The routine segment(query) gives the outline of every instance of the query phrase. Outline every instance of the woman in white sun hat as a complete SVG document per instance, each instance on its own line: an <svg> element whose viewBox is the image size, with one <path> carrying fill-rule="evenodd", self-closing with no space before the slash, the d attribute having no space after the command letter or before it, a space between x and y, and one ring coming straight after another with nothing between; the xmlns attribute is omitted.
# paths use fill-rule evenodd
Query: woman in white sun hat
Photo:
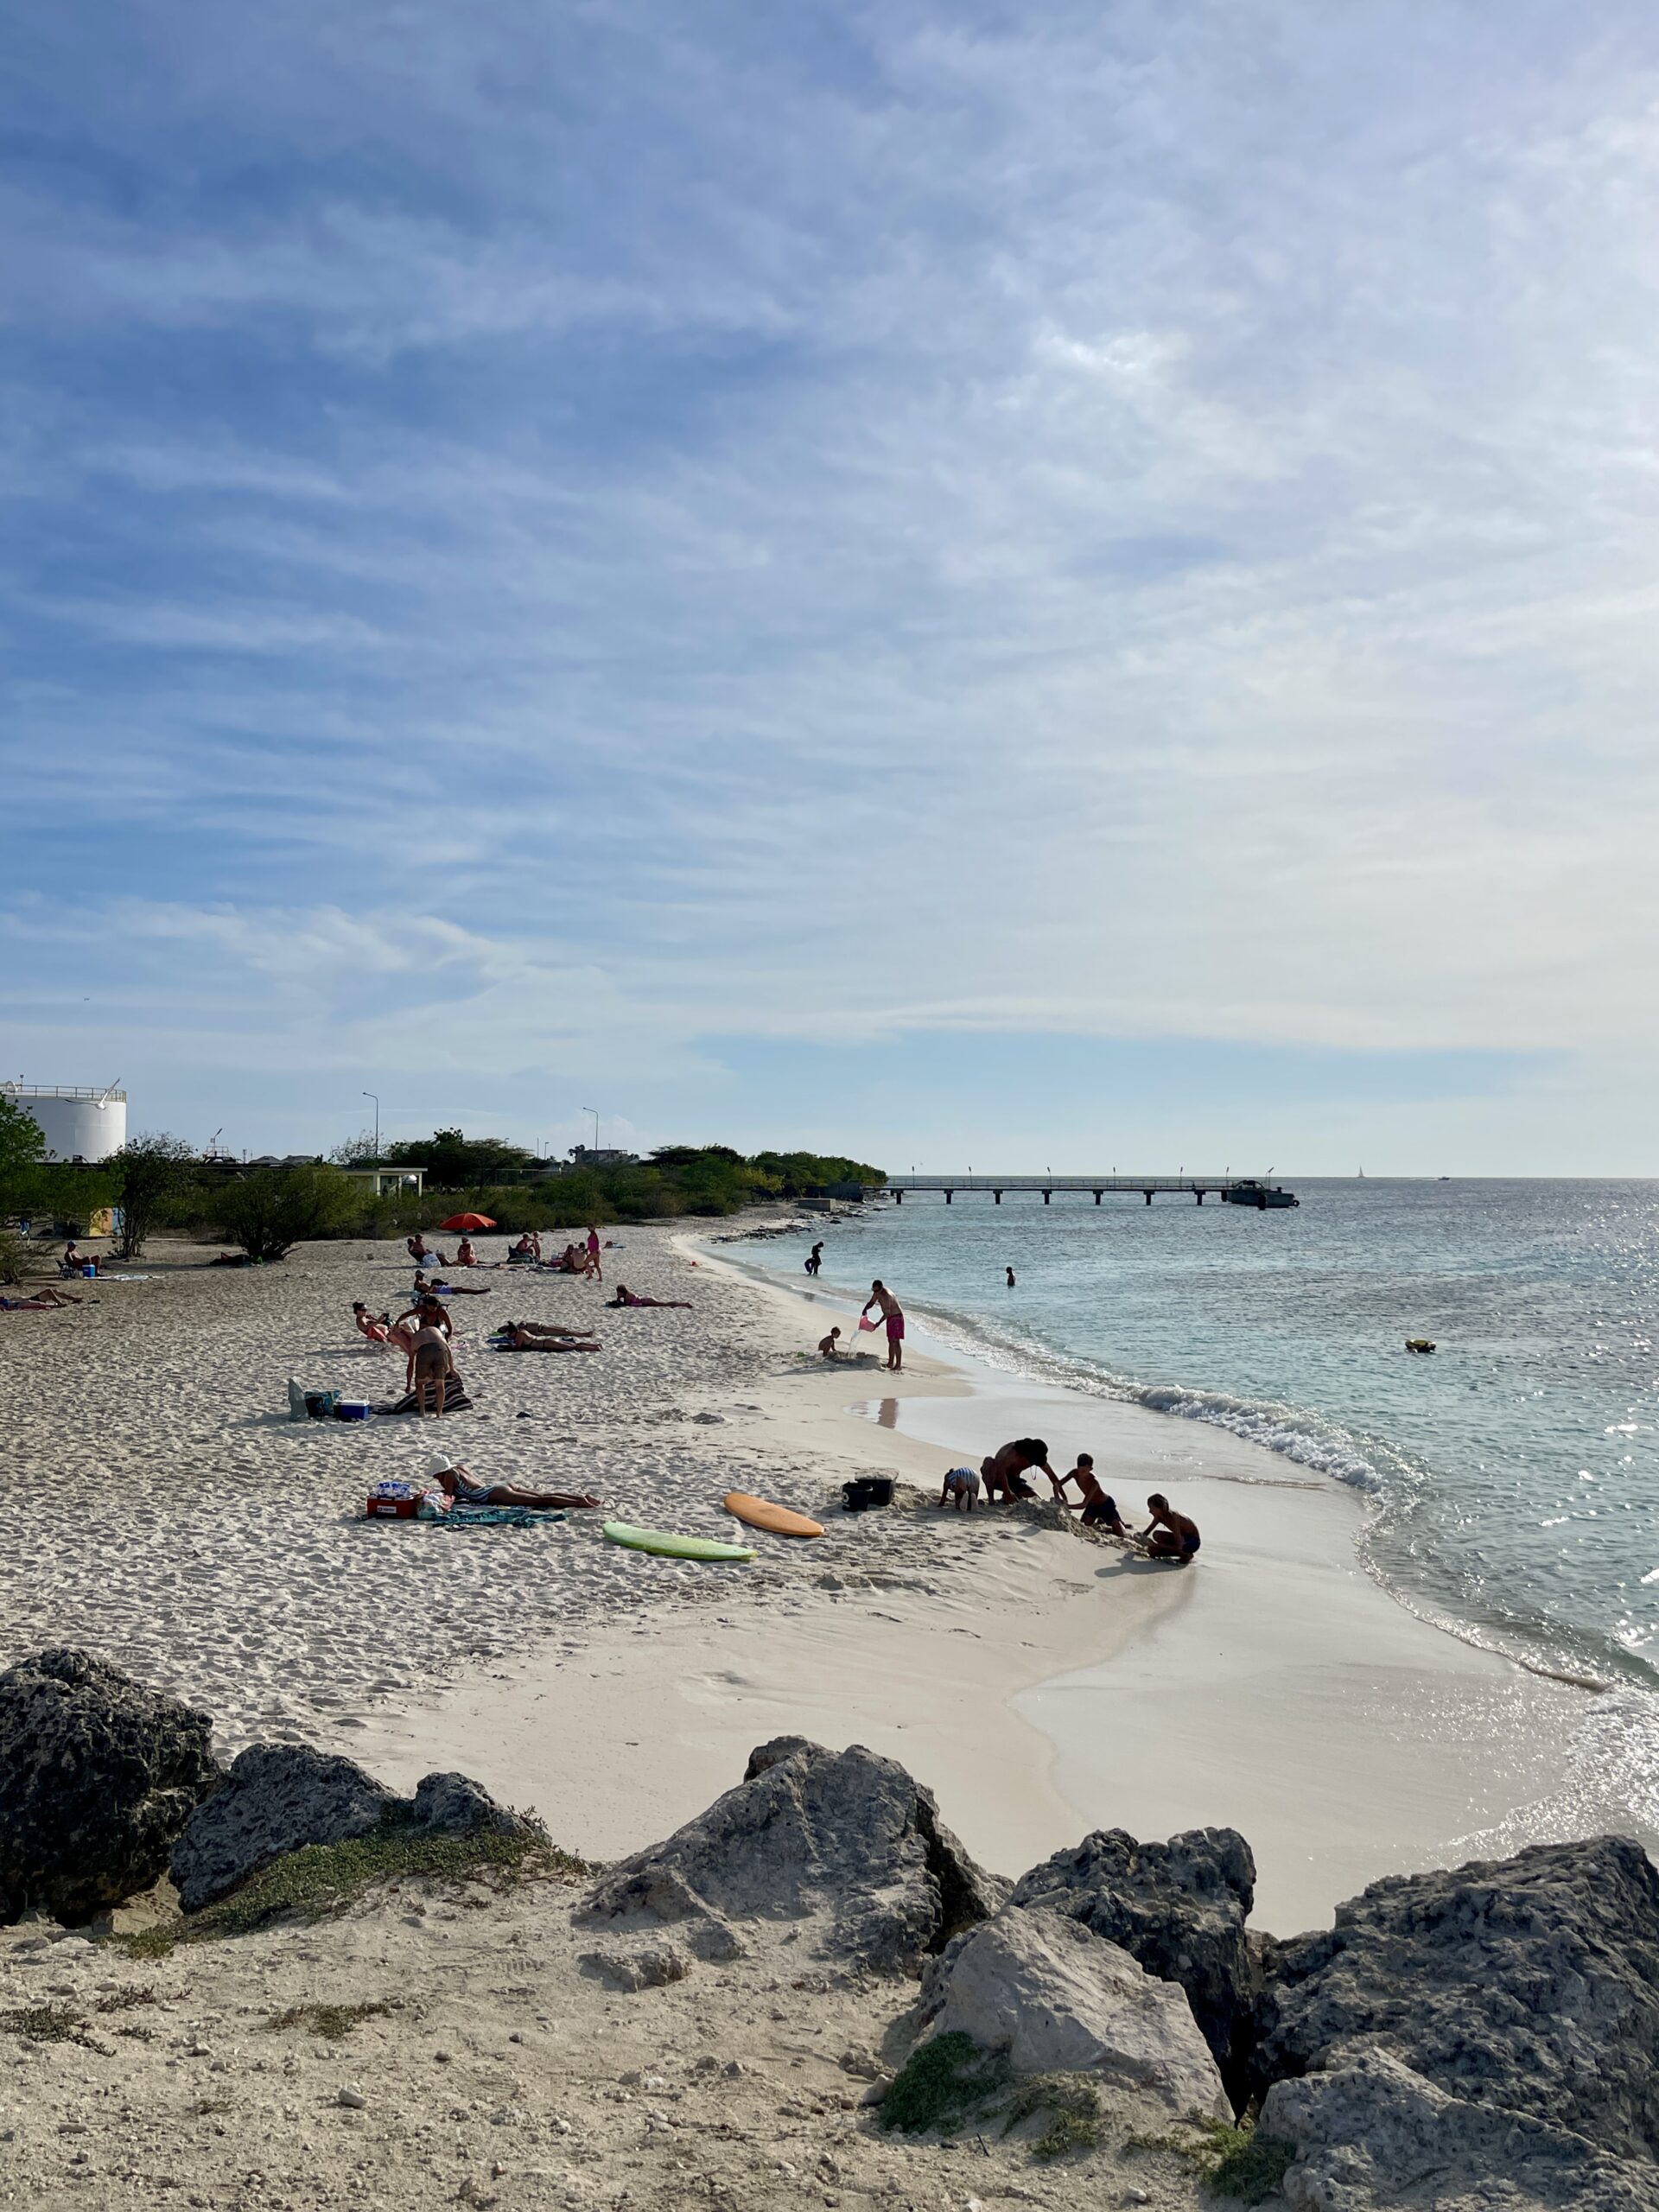
<svg viewBox="0 0 1659 2212"><path fill-rule="evenodd" d="M535 1491L508 1484L484 1485L476 1481L467 1468L446 1454L437 1453L427 1464L425 1480L444 1491L455 1503L466 1505L492 1505L528 1508L533 1510L597 1508L602 1501L595 1495L553 1491Z"/></svg>

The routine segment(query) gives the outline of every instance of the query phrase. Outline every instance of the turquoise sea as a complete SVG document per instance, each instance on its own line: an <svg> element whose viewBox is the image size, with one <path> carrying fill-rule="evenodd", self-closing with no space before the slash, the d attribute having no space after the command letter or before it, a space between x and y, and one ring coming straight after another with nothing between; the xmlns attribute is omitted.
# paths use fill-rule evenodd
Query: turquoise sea
<svg viewBox="0 0 1659 2212"><path fill-rule="evenodd" d="M1186 1201L1036 1196L914 1197L824 1229L823 1284L859 1293L880 1274L916 1316L994 1363L1234 1432L1365 1494L1371 1508L1361 1541L1369 1569L1413 1609L1535 1667L1641 1694L1659 1691L1659 1182L1306 1180L1281 1177L1302 1198L1298 1210L1269 1212ZM1659 1704L1641 1694L1616 1699L1623 1728L1659 1744ZM767 1268L798 1281L806 1237L759 1248ZM1436 1340L1432 1357L1404 1351L1414 1335Z"/></svg>

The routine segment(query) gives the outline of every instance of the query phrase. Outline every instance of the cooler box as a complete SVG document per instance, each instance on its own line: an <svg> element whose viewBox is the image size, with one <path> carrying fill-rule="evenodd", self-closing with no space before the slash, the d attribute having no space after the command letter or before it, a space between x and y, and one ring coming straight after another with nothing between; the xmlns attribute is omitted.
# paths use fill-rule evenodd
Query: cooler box
<svg viewBox="0 0 1659 2212"><path fill-rule="evenodd" d="M416 1498L390 1497L371 1496L365 1504L365 1517L385 1517L412 1518L416 1516L418 1502Z"/></svg>
<svg viewBox="0 0 1659 2212"><path fill-rule="evenodd" d="M336 1403L334 1409L335 1417L340 1421L366 1421L371 1414L369 1402L341 1400Z"/></svg>

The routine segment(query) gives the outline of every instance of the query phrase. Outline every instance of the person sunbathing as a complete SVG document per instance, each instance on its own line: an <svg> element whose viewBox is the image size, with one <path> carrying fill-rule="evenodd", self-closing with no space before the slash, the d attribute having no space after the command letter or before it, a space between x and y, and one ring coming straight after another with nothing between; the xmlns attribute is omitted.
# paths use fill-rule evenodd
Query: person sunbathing
<svg viewBox="0 0 1659 2212"><path fill-rule="evenodd" d="M632 1293L624 1285L619 1284L613 1300L605 1302L607 1306L614 1308L681 1308L690 1310L690 1301L664 1300Z"/></svg>
<svg viewBox="0 0 1659 2212"><path fill-rule="evenodd" d="M428 1287L432 1294L439 1296L467 1295L492 1295L492 1286L455 1285L441 1277L433 1277Z"/></svg>
<svg viewBox="0 0 1659 2212"><path fill-rule="evenodd" d="M540 1237L526 1230L509 1248L507 1256L512 1261L541 1260Z"/></svg>
<svg viewBox="0 0 1659 2212"><path fill-rule="evenodd" d="M474 1268L479 1264L470 1237L463 1236L459 1243L454 1264L459 1268Z"/></svg>
<svg viewBox="0 0 1659 2212"><path fill-rule="evenodd" d="M533 1332L531 1325L508 1324L498 1343L499 1347L548 1352L580 1351L598 1351L601 1347L597 1340L563 1332Z"/></svg>
<svg viewBox="0 0 1659 2212"><path fill-rule="evenodd" d="M585 1326L542 1323L530 1320L501 1324L503 1331L518 1330L534 1336L550 1338L587 1338L592 1335L591 1330Z"/></svg>
<svg viewBox="0 0 1659 2212"><path fill-rule="evenodd" d="M359 1332L372 1344L383 1346L391 1341L392 1325L389 1313L378 1316L372 1314L363 1301L353 1301L352 1306L354 1324Z"/></svg>
<svg viewBox="0 0 1659 2212"><path fill-rule="evenodd" d="M18 1298L0 1297L0 1311L26 1311L54 1310L81 1304L82 1299L62 1293L49 1286L43 1286L25 1297Z"/></svg>
<svg viewBox="0 0 1659 2212"><path fill-rule="evenodd" d="M464 1505L493 1505L521 1507L534 1510L598 1508L602 1501L594 1494L557 1491L536 1491L508 1484L488 1485L479 1483L466 1466L441 1453L434 1456L427 1469L427 1482L436 1484L458 1503Z"/></svg>

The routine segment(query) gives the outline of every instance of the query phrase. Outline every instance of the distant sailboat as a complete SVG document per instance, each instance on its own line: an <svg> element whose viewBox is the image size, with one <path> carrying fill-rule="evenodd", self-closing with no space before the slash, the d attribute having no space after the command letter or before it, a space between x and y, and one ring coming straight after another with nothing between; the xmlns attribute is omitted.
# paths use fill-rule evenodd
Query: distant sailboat
<svg viewBox="0 0 1659 2212"><path fill-rule="evenodd" d="M1357 1171L1357 1179L1365 1179L1363 1169L1362 1166Z"/></svg>

